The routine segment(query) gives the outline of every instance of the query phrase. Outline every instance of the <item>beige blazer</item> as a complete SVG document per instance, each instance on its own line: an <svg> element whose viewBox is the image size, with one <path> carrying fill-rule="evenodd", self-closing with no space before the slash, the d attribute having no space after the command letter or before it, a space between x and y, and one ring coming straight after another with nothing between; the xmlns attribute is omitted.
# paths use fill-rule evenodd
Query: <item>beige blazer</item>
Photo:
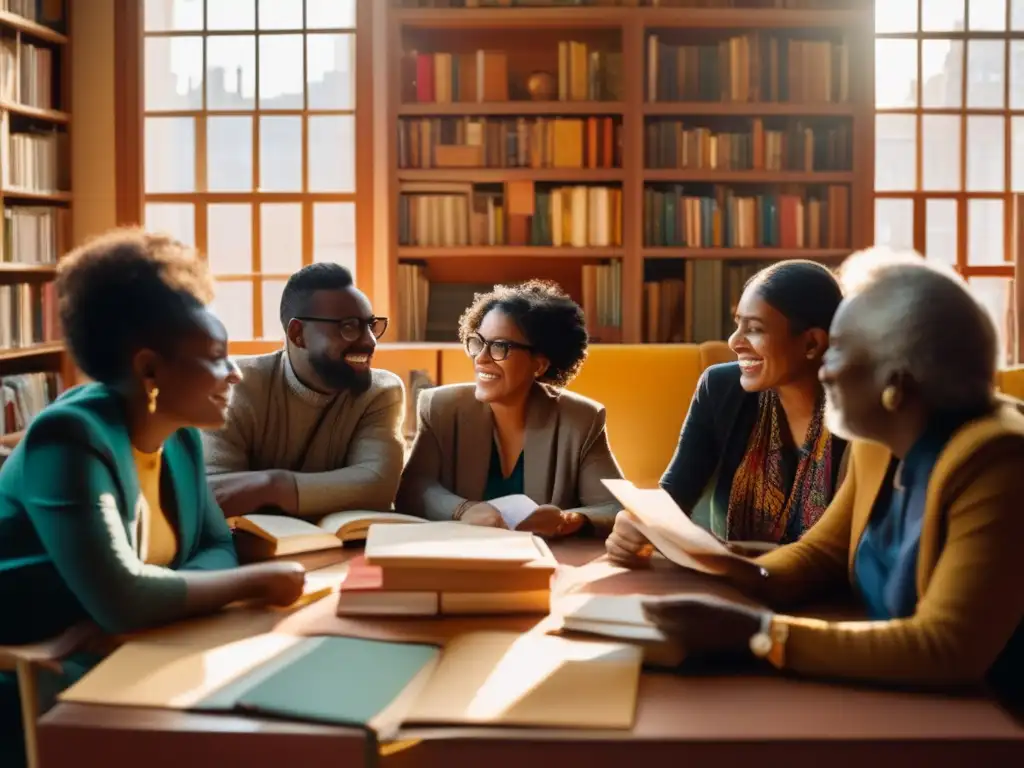
<svg viewBox="0 0 1024 768"><path fill-rule="evenodd" d="M584 513L599 534L606 535L620 506L600 480L623 475L610 449L607 436L605 409L599 403L565 390L537 384L529 397L524 447L524 493L538 503ZM494 427L491 407L475 399L473 384L457 384L423 390L418 401L418 432L400 484L396 506L399 511L435 520L449 520L461 502L483 500L494 442Z"/></svg>

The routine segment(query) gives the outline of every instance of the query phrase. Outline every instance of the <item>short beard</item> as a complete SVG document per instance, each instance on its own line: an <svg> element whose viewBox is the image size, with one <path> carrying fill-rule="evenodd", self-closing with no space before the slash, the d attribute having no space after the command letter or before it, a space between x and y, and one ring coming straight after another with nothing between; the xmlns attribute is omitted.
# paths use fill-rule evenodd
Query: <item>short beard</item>
<svg viewBox="0 0 1024 768"><path fill-rule="evenodd" d="M372 384L372 374L370 370L358 371L343 360L337 360L322 356L314 356L310 355L309 360L311 366L321 381L331 389L337 391L349 391L356 395L362 394L369 390Z"/></svg>

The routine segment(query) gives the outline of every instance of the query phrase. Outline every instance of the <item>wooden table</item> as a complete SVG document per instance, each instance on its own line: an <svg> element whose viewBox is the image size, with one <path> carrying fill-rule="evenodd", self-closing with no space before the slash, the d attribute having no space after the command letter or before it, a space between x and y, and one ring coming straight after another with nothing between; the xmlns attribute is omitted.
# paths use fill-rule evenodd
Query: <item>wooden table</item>
<svg viewBox="0 0 1024 768"><path fill-rule="evenodd" d="M741 674L707 670L681 675L647 672L642 675L635 727L630 733L469 728L407 729L392 752L376 759L389 768L420 766L474 766L573 765L584 761L588 766L663 765L769 765L866 768L893 765L1024 765L1024 725L988 699L881 691L797 680L753 669ZM367 751L368 740L359 731L243 717L60 704L40 720L41 768L96 765L105 768L217 768L228 765L261 766L349 766L377 757ZM334 616L334 600L327 599L273 622L278 629L299 634L337 634L410 639L411 621L422 639L441 639L454 633L481 628L530 629L536 619L344 620ZM629 574L621 585L611 580L598 591L723 591L720 585L696 574L658 571ZM593 543L573 542L552 548L563 563L580 566L602 551Z"/></svg>

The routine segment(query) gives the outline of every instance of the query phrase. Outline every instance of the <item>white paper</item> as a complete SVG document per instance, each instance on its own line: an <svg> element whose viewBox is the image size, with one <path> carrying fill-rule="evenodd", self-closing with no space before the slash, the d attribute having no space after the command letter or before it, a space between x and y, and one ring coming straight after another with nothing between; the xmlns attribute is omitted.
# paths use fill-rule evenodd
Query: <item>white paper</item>
<svg viewBox="0 0 1024 768"><path fill-rule="evenodd" d="M662 489L638 489L628 480L603 480L603 482L628 512L637 528L661 554L681 566L706 573L721 574L726 570L719 558L746 559L734 553L712 534L694 523L675 503L667 492Z"/></svg>
<svg viewBox="0 0 1024 768"><path fill-rule="evenodd" d="M487 502L498 510L508 530L516 530L518 526L532 515L539 505L527 496L523 494L515 494L491 500Z"/></svg>

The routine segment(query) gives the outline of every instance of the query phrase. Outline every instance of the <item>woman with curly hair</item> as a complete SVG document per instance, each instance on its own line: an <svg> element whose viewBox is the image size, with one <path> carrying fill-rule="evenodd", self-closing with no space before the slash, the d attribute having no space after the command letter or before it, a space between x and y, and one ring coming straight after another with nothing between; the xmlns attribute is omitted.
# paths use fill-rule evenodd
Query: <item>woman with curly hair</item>
<svg viewBox="0 0 1024 768"><path fill-rule="evenodd" d="M398 491L397 508L433 520L454 520L481 526L505 527L504 519L492 500L523 493L540 506L516 527L548 537L565 536L584 530L607 535L619 506L600 480L623 476L608 444L603 405L563 389L576 376L586 357L588 338L581 308L555 285L538 280L519 285L495 287L493 291L478 295L460 320L460 338L475 366L475 383L442 386L423 392L418 403L418 433Z"/></svg>
<svg viewBox="0 0 1024 768"><path fill-rule="evenodd" d="M212 282L205 264L192 250L165 236L124 229L110 233L72 252L60 262L57 278L61 320L74 363L94 382L73 388L38 415L0 471L0 602L4 607L0 645L39 642L89 620L111 635L125 633L214 611L240 599L287 606L301 595L305 572L297 563L271 563L239 568L230 532L206 482L199 428L223 425L231 388L240 378L227 356L226 328L205 308L212 295ZM18 685L12 674L0 673L0 765L22 765ZM47 686L51 694L99 659L82 655L63 662L65 676Z"/></svg>

